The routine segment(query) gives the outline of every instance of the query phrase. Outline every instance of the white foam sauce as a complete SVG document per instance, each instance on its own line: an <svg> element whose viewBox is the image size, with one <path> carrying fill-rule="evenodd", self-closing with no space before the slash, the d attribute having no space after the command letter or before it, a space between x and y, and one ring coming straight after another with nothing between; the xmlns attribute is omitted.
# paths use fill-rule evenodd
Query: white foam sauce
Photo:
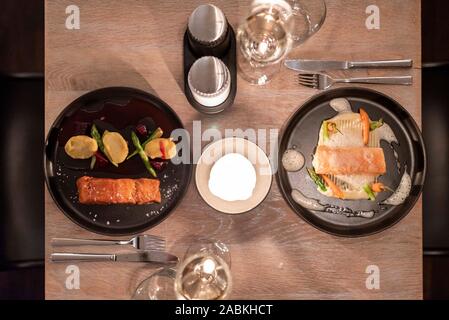
<svg viewBox="0 0 449 320"><path fill-rule="evenodd" d="M256 185L256 172L254 167L248 159L242 155L237 153L229 153L217 160L211 169L208 186L212 194L226 201L246 200L250 198Z"/></svg>
<svg viewBox="0 0 449 320"><path fill-rule="evenodd" d="M392 142L398 143L398 141L394 133L391 128L387 123L383 123L383 125L373 131L377 132L376 133L379 140L383 140L391 144Z"/></svg>
<svg viewBox="0 0 449 320"><path fill-rule="evenodd" d="M354 211L349 208L343 207L327 204L322 204L316 199L309 198L304 195L297 189L292 189L291 195L294 201L305 209L323 212L340 215L343 215L347 217L356 217L365 218L369 219L374 217L376 211Z"/></svg>
<svg viewBox="0 0 449 320"><path fill-rule="evenodd" d="M285 170L288 171L295 172L293 171L298 171L304 166L305 160L303 155L299 151L292 149L287 149L284 153L282 157L282 164Z"/></svg>
<svg viewBox="0 0 449 320"><path fill-rule="evenodd" d="M351 106L348 100L344 98L335 98L337 99L332 99L329 103L330 105L336 112L341 113L348 112L352 112Z"/></svg>
<svg viewBox="0 0 449 320"><path fill-rule="evenodd" d="M369 219L374 217L375 213L375 211L373 210L369 211L359 211L358 214L359 217L367 218Z"/></svg>
<svg viewBox="0 0 449 320"><path fill-rule="evenodd" d="M399 205L403 203L406 199L408 196L410 192L412 183L411 182L411 178L409 174L405 171L402 177L398 187L391 196L384 201L383 200L382 204L395 205Z"/></svg>
<svg viewBox="0 0 449 320"><path fill-rule="evenodd" d="M322 205L317 201L319 200L309 198L304 195L298 190L297 189L293 189L291 193L291 195L294 201L303 207L310 210L324 211L326 207Z"/></svg>

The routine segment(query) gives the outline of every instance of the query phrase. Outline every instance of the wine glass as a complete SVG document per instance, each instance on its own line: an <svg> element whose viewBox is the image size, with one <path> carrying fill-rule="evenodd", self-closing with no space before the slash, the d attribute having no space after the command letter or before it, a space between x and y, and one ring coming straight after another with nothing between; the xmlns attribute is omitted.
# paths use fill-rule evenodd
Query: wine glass
<svg viewBox="0 0 449 320"><path fill-rule="evenodd" d="M291 34L293 42L293 47L303 43L320 29L325 19L327 10L325 0L286 0L290 5L292 10L294 25Z"/></svg>
<svg viewBox="0 0 449 320"><path fill-rule="evenodd" d="M270 81L273 77L280 69L281 61L287 54L292 46L293 40L291 36L291 32L293 28L292 9L288 2L284 0L256 0L252 2L249 14L237 29L237 40L238 44L237 53L237 57L240 74L243 78L253 84L263 85Z"/></svg>
<svg viewBox="0 0 449 320"><path fill-rule="evenodd" d="M219 241L209 240L200 240L188 248L183 259L176 268L166 268L160 269L141 282L136 289L132 297L133 300L173 300L177 299L184 300L201 300L224 299L228 296L231 290L232 284L230 269L231 262L229 249L225 244Z"/></svg>
<svg viewBox="0 0 449 320"><path fill-rule="evenodd" d="M164 268L158 270L140 283L136 289L132 297L133 300L176 300L176 297L174 289L174 282L176 271L174 268Z"/></svg>
<svg viewBox="0 0 449 320"><path fill-rule="evenodd" d="M175 281L175 290L177 298L181 300L211 300L224 299L229 295L232 285L230 266L231 261L228 247L223 243L219 241L203 240L190 246L187 251L182 262L177 269Z"/></svg>

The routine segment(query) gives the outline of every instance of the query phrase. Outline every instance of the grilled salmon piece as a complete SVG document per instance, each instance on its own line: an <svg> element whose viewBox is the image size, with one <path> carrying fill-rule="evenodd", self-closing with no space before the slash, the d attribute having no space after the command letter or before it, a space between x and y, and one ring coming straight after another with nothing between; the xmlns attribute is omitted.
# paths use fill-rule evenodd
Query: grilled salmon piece
<svg viewBox="0 0 449 320"><path fill-rule="evenodd" d="M154 202L161 203L161 198L160 190L159 188L160 184L159 180L142 178L140 179L131 179L125 178L121 179L101 178L96 178L87 176L83 176L78 179L76 183L77 185L80 203L85 204L99 204L103 205L112 204L145 204Z"/></svg>
<svg viewBox="0 0 449 320"><path fill-rule="evenodd" d="M384 174L386 171L386 165L383 150L382 148L368 147L338 147L318 146L314 156L312 164L317 174L346 175L358 174L377 175Z"/></svg>

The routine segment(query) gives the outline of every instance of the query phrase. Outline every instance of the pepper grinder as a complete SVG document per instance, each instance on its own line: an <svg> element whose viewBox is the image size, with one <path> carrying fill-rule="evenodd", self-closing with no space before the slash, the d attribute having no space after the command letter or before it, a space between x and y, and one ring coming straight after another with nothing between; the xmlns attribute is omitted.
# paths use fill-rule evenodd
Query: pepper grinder
<svg viewBox="0 0 449 320"><path fill-rule="evenodd" d="M230 72L224 63L218 58L210 56L204 56L194 62L188 74L188 85L192 93L194 99L201 105L198 109L205 113L217 113L224 110L223 102L228 98L230 91Z"/></svg>
<svg viewBox="0 0 449 320"><path fill-rule="evenodd" d="M228 22L222 11L217 7L211 4L205 4L197 7L192 13L189 18L187 31L190 48L199 56L214 56L219 57L223 56L230 46L230 36Z"/></svg>

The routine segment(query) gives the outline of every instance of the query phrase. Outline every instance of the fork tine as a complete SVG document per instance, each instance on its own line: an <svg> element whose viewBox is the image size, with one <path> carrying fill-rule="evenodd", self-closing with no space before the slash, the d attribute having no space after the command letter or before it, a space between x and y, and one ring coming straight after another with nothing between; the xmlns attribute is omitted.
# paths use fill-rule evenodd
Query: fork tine
<svg viewBox="0 0 449 320"><path fill-rule="evenodd" d="M316 82L318 81L318 77L315 75L311 75L307 74L303 75L299 74L298 76L298 80L300 81L307 82Z"/></svg>
<svg viewBox="0 0 449 320"><path fill-rule="evenodd" d="M142 248L143 250L152 251L163 251L165 250L165 246L157 246L147 245L146 247Z"/></svg>
<svg viewBox="0 0 449 320"><path fill-rule="evenodd" d="M318 74L303 73L299 73L298 76L298 83L301 85L312 88L316 89L319 85L319 79Z"/></svg>
<svg viewBox="0 0 449 320"><path fill-rule="evenodd" d="M317 74L311 74L299 73L298 76L298 78L303 79L310 79L315 80L317 78L316 75Z"/></svg>
<svg viewBox="0 0 449 320"><path fill-rule="evenodd" d="M310 84L312 85L317 83L317 81L316 80L312 80L298 79L298 83L303 84Z"/></svg>
<svg viewBox="0 0 449 320"><path fill-rule="evenodd" d="M143 236L139 236L139 247L144 250L150 250L161 251L165 250L165 240L162 238L157 236L149 235L141 235Z"/></svg>
<svg viewBox="0 0 449 320"><path fill-rule="evenodd" d="M300 80L298 80L298 83L301 85L313 88L316 88L318 85L317 81Z"/></svg>
<svg viewBox="0 0 449 320"><path fill-rule="evenodd" d="M163 240L163 238L159 236L147 234L142 234L144 235L139 235L146 238L157 239Z"/></svg>
<svg viewBox="0 0 449 320"><path fill-rule="evenodd" d="M307 87L316 89L317 88L317 84L312 84L298 83L301 85Z"/></svg>
<svg viewBox="0 0 449 320"><path fill-rule="evenodd" d="M141 250L154 251L165 251L165 246L161 245L162 246L148 245L144 246L146 247L141 248Z"/></svg>

